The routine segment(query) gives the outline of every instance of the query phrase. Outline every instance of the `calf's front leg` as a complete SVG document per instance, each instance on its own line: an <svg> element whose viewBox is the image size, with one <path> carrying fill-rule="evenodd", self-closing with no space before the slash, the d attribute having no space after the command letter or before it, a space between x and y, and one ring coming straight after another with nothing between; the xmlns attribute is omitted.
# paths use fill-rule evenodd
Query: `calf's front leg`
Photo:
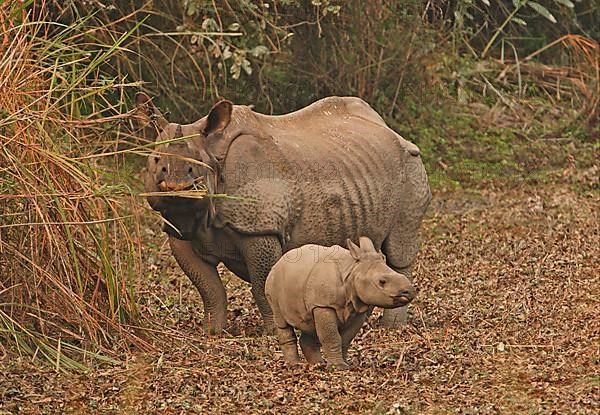
<svg viewBox="0 0 600 415"><path fill-rule="evenodd" d="M322 352L327 363L336 369L348 369L349 365L344 360L342 352L342 338L339 332L336 312L332 308L318 307L313 310L313 317L318 338L321 344Z"/></svg>
<svg viewBox="0 0 600 415"><path fill-rule="evenodd" d="M343 358L347 363L347 355L349 346L353 338L357 335L364 323L367 317L372 311L373 307L370 307L368 312L359 314L353 317L351 321L342 329L341 333L342 347L342 352Z"/></svg>
<svg viewBox="0 0 600 415"><path fill-rule="evenodd" d="M191 242L178 239L169 235L169 243L173 254L178 264L194 285L201 295L204 305L204 326L210 333L217 334L221 333L226 327L227 300L225 290L215 266L211 265L200 258L193 250Z"/></svg>

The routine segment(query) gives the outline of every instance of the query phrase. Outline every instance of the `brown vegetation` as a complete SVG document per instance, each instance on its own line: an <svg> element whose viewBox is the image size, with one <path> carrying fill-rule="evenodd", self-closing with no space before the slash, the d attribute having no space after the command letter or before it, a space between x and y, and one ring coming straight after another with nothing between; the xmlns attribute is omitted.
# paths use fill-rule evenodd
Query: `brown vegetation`
<svg viewBox="0 0 600 415"><path fill-rule="evenodd" d="M597 22L600 13L591 2L539 1L559 21L556 25L536 13L513 14L512 0L488 9L485 2L396 2L376 0L363 9L360 1L281 2L119 1L70 2L51 0L39 2L9 1L0 2L0 413L450 413L597 413L600 409L599 243L598 214L600 65ZM397 130L420 146L434 190L434 201L424 228L423 247L417 266L418 293L408 327L400 330L379 329L375 315L356 339L349 356L356 369L339 374L317 367L286 368L279 357L274 338L260 335L258 312L252 304L248 286L225 271L232 327L223 338L202 334L200 298L171 258L156 219L139 196L141 165L149 144L132 139L128 112L132 95L142 85L175 120L193 121L221 95L264 112L286 113L325 95L361 94ZM526 19L526 27L511 17Z"/></svg>
<svg viewBox="0 0 600 415"><path fill-rule="evenodd" d="M599 197L579 194L558 185L511 190L437 194L425 225L424 244L415 275L419 293L413 305L409 325L401 330L379 329L374 315L352 343L349 360L355 367L348 372L330 372L321 367L285 367L273 337L261 336L259 312L252 306L249 286L232 276L225 276L230 302L231 335L210 337L201 332L199 297L194 288L182 275L165 246L145 256L146 279L140 288L140 310L155 337L156 353L131 353L123 365L81 376L55 373L32 365L27 359L5 363L9 373L0 383L5 402L0 409L25 413L239 413L485 413L597 413L600 408L598 375L600 328L597 316L600 281L597 273L600 241L597 224Z"/></svg>

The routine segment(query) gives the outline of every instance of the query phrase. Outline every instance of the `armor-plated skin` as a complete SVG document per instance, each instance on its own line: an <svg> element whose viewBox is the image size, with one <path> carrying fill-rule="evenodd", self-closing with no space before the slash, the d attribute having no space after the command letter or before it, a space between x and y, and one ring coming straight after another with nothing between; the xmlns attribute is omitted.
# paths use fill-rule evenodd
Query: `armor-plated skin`
<svg viewBox="0 0 600 415"><path fill-rule="evenodd" d="M355 240L364 235L370 238L376 248L382 250L390 267L410 279L412 266L418 249L418 229L431 197L426 175L417 147L389 129L379 115L360 99L351 97L329 97L288 115L268 116L253 112L249 107L233 105L227 101L218 102L206 117L187 125L169 124L143 93L135 99L142 110L157 121L160 142L183 136L184 141L161 144L149 158L145 175L145 187L148 192L184 190L195 184L205 186L210 194L225 194L234 198L189 199L151 196L147 200L172 226L165 225L174 255L182 268L199 290L204 302L206 317L213 331L220 332L226 325L226 294L216 271L217 263L222 262L237 275L252 284L252 293L267 325L272 324L272 313L264 293L264 283L271 268L286 251L308 244L327 246L344 244L347 238ZM383 324L398 325L398 310L386 310ZM203 163L194 165L190 159Z"/></svg>
<svg viewBox="0 0 600 415"><path fill-rule="evenodd" d="M287 363L293 364L299 361L296 339L294 329L301 329L301 347L310 364L321 362L318 345L322 344L325 360L330 364L342 369L348 367L346 359L349 344L374 306L389 308L404 306L414 298L414 289L409 279L387 267L383 253L375 251L372 241L368 238L360 237L360 248L348 240L348 250L339 246L325 247L317 245L306 245L288 252L274 265L266 281L265 292L272 309L279 343Z"/></svg>

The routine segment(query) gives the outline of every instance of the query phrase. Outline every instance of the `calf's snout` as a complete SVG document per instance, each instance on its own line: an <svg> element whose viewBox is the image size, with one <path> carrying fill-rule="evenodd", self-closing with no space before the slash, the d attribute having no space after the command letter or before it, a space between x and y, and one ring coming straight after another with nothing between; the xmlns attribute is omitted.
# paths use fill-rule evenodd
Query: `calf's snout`
<svg viewBox="0 0 600 415"><path fill-rule="evenodd" d="M413 300L415 298L416 292L415 288L408 278L400 274L393 274L381 278L380 284L384 290L388 292L391 297L393 298L395 303L406 304Z"/></svg>

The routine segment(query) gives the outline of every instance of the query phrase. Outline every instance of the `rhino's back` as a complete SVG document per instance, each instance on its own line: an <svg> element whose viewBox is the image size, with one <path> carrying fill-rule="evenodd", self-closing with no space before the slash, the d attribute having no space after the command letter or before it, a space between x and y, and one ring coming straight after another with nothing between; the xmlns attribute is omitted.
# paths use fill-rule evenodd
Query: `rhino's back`
<svg viewBox="0 0 600 415"><path fill-rule="evenodd" d="M237 128L241 130L241 120L245 120L244 134L232 142L226 160L226 190L229 194L247 198L245 202L223 201L222 210L230 224L244 232L253 233L268 233L274 230L281 235L288 250L309 243L327 246L344 243L347 237L356 240L364 234L372 239L376 247L380 246L398 217L398 210L402 208L402 198L406 181L404 172L408 159L420 159L395 132L387 127L374 111L349 111L339 103L355 99L335 98L312 104L318 108L282 116L264 116L246 112L238 118Z"/></svg>
<svg viewBox="0 0 600 415"><path fill-rule="evenodd" d="M368 235L379 247L397 216L396 209L400 206L404 174L404 159L407 155L389 128L350 118L336 119L328 129L305 130L306 135L284 134L274 139L290 165L295 165L298 173L294 178L301 191L305 204L291 233L290 246L298 246L310 242L327 246L343 243L347 237L358 241L359 236Z"/></svg>

